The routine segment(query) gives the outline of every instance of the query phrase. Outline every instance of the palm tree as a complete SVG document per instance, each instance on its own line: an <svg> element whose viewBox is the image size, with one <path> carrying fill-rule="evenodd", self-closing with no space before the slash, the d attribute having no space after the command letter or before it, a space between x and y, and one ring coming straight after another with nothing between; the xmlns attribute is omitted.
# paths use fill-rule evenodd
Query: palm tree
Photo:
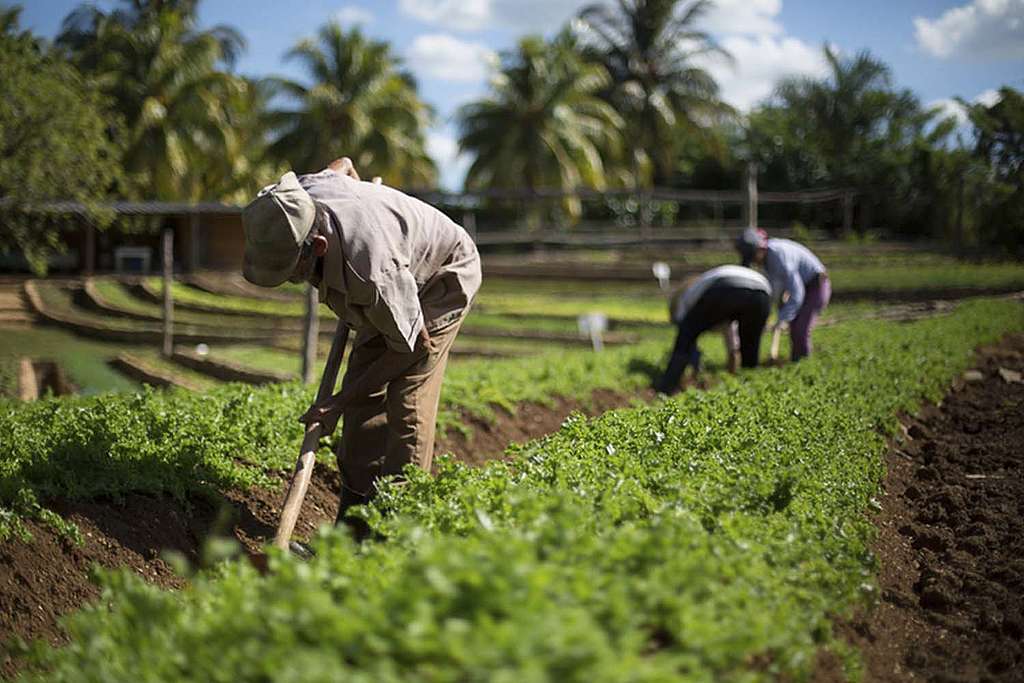
<svg viewBox="0 0 1024 683"><path fill-rule="evenodd" d="M806 142L820 155L830 183L859 185L868 182L880 157L891 150L908 147L933 116L922 109L916 97L908 91L893 91L891 85L891 73L889 67L865 51L843 60L832 48L825 46L824 53L830 72L826 78L795 77L782 80L776 90L776 98L781 106L790 111L790 117L800 122Z"/></svg>
<svg viewBox="0 0 1024 683"><path fill-rule="evenodd" d="M216 161L220 163L237 149L236 132L230 125L229 103L244 95L246 82L222 69L230 67L245 42L233 28L221 26L201 31L196 28L196 2L192 0L123 0L121 7L105 13L92 5L83 5L66 18L56 44L67 51L72 61L95 81L124 118L123 165L131 180L131 191L159 199L210 199L210 180L201 176ZM217 179L222 188L231 186L231 176Z"/></svg>
<svg viewBox="0 0 1024 683"><path fill-rule="evenodd" d="M278 135L271 147L272 155L303 171L318 170L343 154L351 157L361 173L381 176L389 184L411 186L432 185L436 179L436 168L426 151L424 130L432 114L431 109L418 96L416 84L411 75L399 69L400 64L387 43L367 39L357 27L346 32L337 22L329 22L321 28L316 39L303 40L287 53L285 58L300 61L312 81L309 85L286 79L272 79L277 91L293 101L297 107L271 112L271 124Z"/></svg>
<svg viewBox="0 0 1024 683"><path fill-rule="evenodd" d="M617 155L622 119L598 94L611 83L604 67L584 60L573 35L564 30L550 44L538 37L528 37L521 40L516 50L504 53L499 75L492 81L492 93L486 99L463 106L458 113L460 132L460 150L476 156L467 173L466 186L470 188L523 188L533 191L543 188L570 190L587 187L601 189L606 186L606 164ZM570 215L579 216L579 201L575 198L565 205Z"/></svg>
<svg viewBox="0 0 1024 683"><path fill-rule="evenodd" d="M587 6L579 14L581 34L592 55L607 67L612 79L612 86L605 95L626 120L626 138L634 142L633 175L638 185L644 175L657 186L671 179L676 159L677 137L704 129L712 120L732 111L719 98L717 81L698 63L713 57L729 58L728 53L716 44L709 34L695 27L711 5L710 0L616 0L612 3Z"/></svg>

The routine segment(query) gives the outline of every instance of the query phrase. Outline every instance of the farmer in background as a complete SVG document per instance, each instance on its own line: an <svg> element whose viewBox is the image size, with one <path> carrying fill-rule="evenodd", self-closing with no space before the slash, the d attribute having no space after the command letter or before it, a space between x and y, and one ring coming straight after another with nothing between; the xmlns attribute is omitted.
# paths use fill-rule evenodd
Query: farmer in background
<svg viewBox="0 0 1024 683"><path fill-rule="evenodd" d="M806 247L791 240L775 238L769 239L764 230L748 228L736 239L736 247L740 254L744 267L753 264L762 266L767 274L775 297L779 302L778 316L773 328L772 359L776 356L779 336L782 330L789 326L791 342L791 360L797 361L811 353L811 332L821 312L828 304L831 294L831 286L824 264Z"/></svg>
<svg viewBox="0 0 1024 683"><path fill-rule="evenodd" d="M657 391L668 394L678 391L681 378L687 366L692 366L695 375L699 371L701 355L697 347L697 338L706 331L719 326L724 326L730 371L735 371L737 349L744 368L757 367L761 338L770 311L771 291L768 280L761 274L747 267L724 265L705 272L688 287L670 300L670 318L679 327L676 341L667 369L654 386Z"/></svg>
<svg viewBox="0 0 1024 683"><path fill-rule="evenodd" d="M482 281L479 257L475 244L466 231L437 209L378 182L363 182L349 160L343 157L319 173L297 176L292 171L261 191L242 213L246 245L242 272L249 282L266 287L307 282L317 288L320 300L357 332L339 395L309 410L300 420L322 422L325 434L332 433L343 415L342 436L337 454L342 483L338 521L345 520L359 532L365 531L357 521L345 518L348 510L372 498L378 477L399 474L409 462L429 472L432 461L439 396L449 351ZM344 390L362 379L378 389L364 396L349 397Z"/></svg>

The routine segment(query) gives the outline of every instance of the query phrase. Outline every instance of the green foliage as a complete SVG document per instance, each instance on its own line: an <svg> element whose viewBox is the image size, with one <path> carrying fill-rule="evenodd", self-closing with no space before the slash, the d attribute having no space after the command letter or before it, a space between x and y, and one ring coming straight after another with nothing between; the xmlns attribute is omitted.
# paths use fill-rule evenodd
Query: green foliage
<svg viewBox="0 0 1024 683"><path fill-rule="evenodd" d="M128 180L117 194L164 200L244 199L259 187L272 168L262 163L265 129L260 122L266 95L257 84L227 72L246 43L238 32L229 26L218 26L205 30L197 29L197 2L121 1L108 12L86 3L67 16L56 42L76 66L94 78L100 89L111 98L125 123L121 161Z"/></svg>
<svg viewBox="0 0 1024 683"><path fill-rule="evenodd" d="M491 83L492 93L485 99L462 106L458 114L461 132L460 149L475 156L467 173L466 186L473 189L526 189L532 191L551 188L569 191L585 188L604 189L610 161L619 154L621 118L598 94L609 85L608 73L603 66L584 61L574 36L565 29L550 42L535 36L521 39L516 49L502 54L500 73ZM570 219L578 219L582 209L578 198L564 200L562 208ZM531 214L526 220L537 228L542 217Z"/></svg>
<svg viewBox="0 0 1024 683"><path fill-rule="evenodd" d="M806 679L819 649L832 644L831 619L874 597L871 522L864 516L878 490L885 434L895 430L897 413L940 394L952 375L966 367L973 346L1024 324L1019 302L976 302L951 315L909 325L857 323L823 331L817 355L782 370L749 371L707 393L690 391L673 400L637 409L614 411L594 420L572 417L551 437L511 450L512 460L473 469L445 460L436 479L410 469L408 484L388 489L365 514L386 540L357 547L342 533L326 532L309 564L275 553L270 574L262 578L244 563L229 563L201 576L181 594L164 593L127 573L104 576L104 599L68 621L71 643L63 648L38 647L34 658L41 671L26 680L258 680L737 681Z"/></svg>
<svg viewBox="0 0 1024 683"><path fill-rule="evenodd" d="M709 121L718 121L733 111L720 100L718 84L706 69L708 57L729 58L728 54L698 25L712 4L709 0L630 0L611 3L594 3L580 12L581 32L588 46L588 53L605 66L611 75L612 85L606 92L607 99L625 120L624 137L634 147L624 161L634 182L664 186L671 180L680 143L701 137Z"/></svg>
<svg viewBox="0 0 1024 683"><path fill-rule="evenodd" d="M983 203L978 203L978 210L983 216L981 230L984 238L1020 255L1024 239L1024 93L1008 86L999 90L999 100L989 106L979 103L968 106L968 114L975 127L975 157L984 163L984 167L992 170L985 188Z"/></svg>
<svg viewBox="0 0 1024 683"><path fill-rule="evenodd" d="M47 48L26 34L17 33L17 13L4 14L3 30L0 34L0 71L3 75L3 94L0 103L0 253L22 253L36 274L45 273L48 254L65 249L60 234L65 220L46 211L45 203L55 200L71 200L85 203L85 214L76 220L92 220L102 227L111 217L95 206L95 201L104 194L119 175L116 152L108 133L116 129L117 118L110 114L107 103L75 69L54 56Z"/></svg>
<svg viewBox="0 0 1024 683"><path fill-rule="evenodd" d="M87 499L99 496L120 496L138 490L184 498L190 492L255 485L275 486L277 480L270 474L291 468L304 432L297 420L312 400L315 388L295 383L255 388L248 385L220 385L202 394L181 390L146 390L142 393L42 400L29 404L0 401L0 486L0 534L0 539L19 529L18 516L40 517L43 510L38 503L52 497ZM669 341L667 335L636 347L621 348L598 355L588 351L543 353L526 359L470 360L453 364L446 376L439 415L439 430L463 429L466 414L489 420L497 407L512 410L523 401L548 402L554 395L586 399L596 388L634 389L647 381L643 365L658 362ZM150 353L149 362L160 362Z"/></svg>
<svg viewBox="0 0 1024 683"><path fill-rule="evenodd" d="M267 82L290 107L270 112L268 119L277 136L271 148L271 155L300 172L318 171L343 154L351 157L357 169L366 174L381 176L386 184L424 187L436 183L436 167L426 152L425 131L432 113L428 105L421 100L412 76L400 68L401 64L388 43L368 39L358 27L345 31L335 20L321 26L316 39L303 39L287 53L286 58L298 62L312 81L311 85L280 78L271 79Z"/></svg>

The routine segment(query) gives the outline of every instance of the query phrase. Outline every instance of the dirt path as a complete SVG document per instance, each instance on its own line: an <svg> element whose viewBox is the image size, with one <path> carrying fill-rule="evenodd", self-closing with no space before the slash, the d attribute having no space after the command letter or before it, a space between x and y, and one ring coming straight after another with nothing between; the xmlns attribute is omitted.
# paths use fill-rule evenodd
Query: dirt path
<svg viewBox="0 0 1024 683"><path fill-rule="evenodd" d="M1024 335L1017 334L979 352L975 366L980 375L967 374L941 404L905 421L907 431L887 456L888 470L875 550L880 560L881 601L871 614L841 626L842 633L864 653L865 681L1024 681L1024 409L1024 385L1014 373L1024 372ZM817 681L840 680L834 662L824 664Z"/></svg>
<svg viewBox="0 0 1024 683"><path fill-rule="evenodd" d="M254 489L246 492L230 491L212 499L195 497L186 506L165 497L140 494L127 496L123 501L94 501L86 503L51 501L47 505L80 527L85 543L81 546L72 545L41 524L27 523L34 537L29 544L15 539L0 544L0 679L14 675L19 663L7 655L5 643L10 637L41 638L59 644L64 636L57 620L99 596L99 591L89 578L91 567L127 568L162 588L180 588L186 583L162 557L166 550L178 553L194 564L201 562L201 542L213 533L234 536L248 552L256 552L273 536L279 515L282 492ZM470 417L466 421L475 434L471 438L452 433L437 443L436 453L451 452L466 463L479 464L500 457L509 443L526 441L555 431L574 409L593 415L654 397L650 390L631 395L599 390L586 402L556 398L550 406L522 404L514 416L501 411L493 424ZM335 469L317 466L295 534L306 538L322 524L333 520L337 509L338 474Z"/></svg>

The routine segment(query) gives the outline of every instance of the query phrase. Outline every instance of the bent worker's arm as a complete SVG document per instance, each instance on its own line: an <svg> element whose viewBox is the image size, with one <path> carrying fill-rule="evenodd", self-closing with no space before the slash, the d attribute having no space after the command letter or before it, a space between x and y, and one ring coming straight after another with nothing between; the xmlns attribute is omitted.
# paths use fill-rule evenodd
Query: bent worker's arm
<svg viewBox="0 0 1024 683"><path fill-rule="evenodd" d="M321 405L316 406L300 419L304 422L320 421L328 435L332 432L342 411L354 398L368 395L397 377L431 350L431 339L424 322L418 298L416 284L408 268L402 267L381 276L374 284L373 303L364 310L364 317L384 339L386 350L350 386Z"/></svg>
<svg viewBox="0 0 1024 683"><path fill-rule="evenodd" d="M322 434L329 435L336 429L337 423L345 408L355 399L364 397L374 392L398 376L421 358L424 349L429 349L430 338L424 329L417 341L416 347L412 353L398 351L388 348L351 384L325 401L310 408L299 420L304 423L319 422L322 426Z"/></svg>

